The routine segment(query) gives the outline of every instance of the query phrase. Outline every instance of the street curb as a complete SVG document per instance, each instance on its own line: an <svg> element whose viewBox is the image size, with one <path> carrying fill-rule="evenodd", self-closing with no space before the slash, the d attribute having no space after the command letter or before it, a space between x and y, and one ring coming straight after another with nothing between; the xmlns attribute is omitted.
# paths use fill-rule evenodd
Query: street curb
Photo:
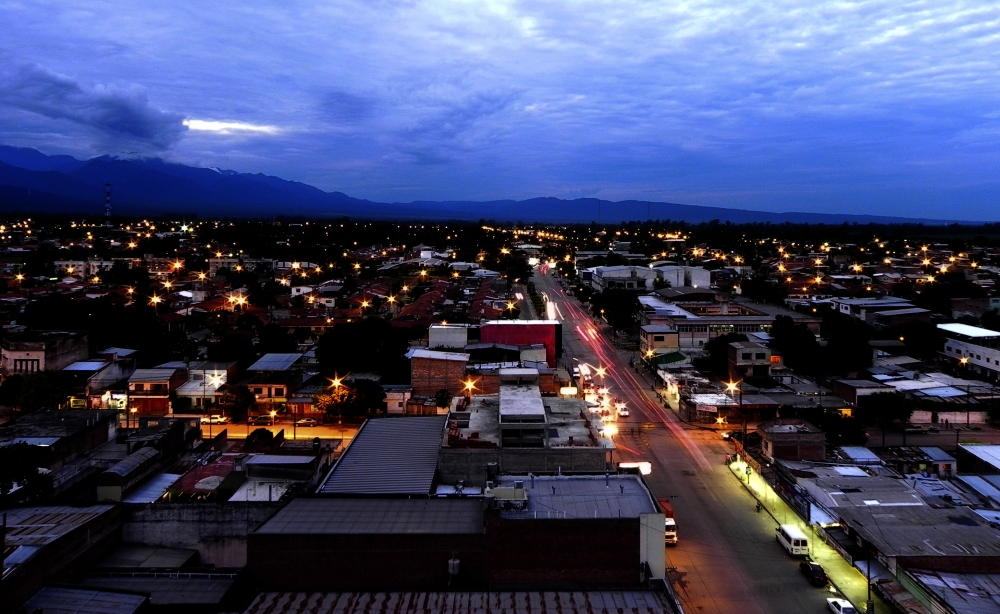
<svg viewBox="0 0 1000 614"><path fill-rule="evenodd" d="M727 466L727 468L733 477L737 479L743 488L750 494L753 499L759 503L777 525L780 526L781 524L774 515L754 493L747 484L743 483L742 479ZM829 584L833 586L843 598L845 594L836 583L828 575L827 577ZM796 512L796 517L802 518ZM793 512L795 512L793 508L789 507ZM778 497L777 493L774 494ZM814 538L816 537L814 532Z"/></svg>

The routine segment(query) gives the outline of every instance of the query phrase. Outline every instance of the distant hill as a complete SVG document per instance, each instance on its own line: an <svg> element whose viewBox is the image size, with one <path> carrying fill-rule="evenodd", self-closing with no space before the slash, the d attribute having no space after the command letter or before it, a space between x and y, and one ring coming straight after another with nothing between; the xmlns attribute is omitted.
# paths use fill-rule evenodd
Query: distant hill
<svg viewBox="0 0 1000 614"><path fill-rule="evenodd" d="M41 214L46 213L103 214L104 183L112 182L114 214L157 215L168 213L198 213L205 216L274 218L277 214L323 217L345 216L381 219L439 219L541 222L614 222L645 219L683 220L694 224L715 220L737 223L920 223L938 225L955 221L884 216L793 212L779 213L643 201L608 201L589 198L569 200L547 197L524 200L472 201L420 201L405 203L381 203L354 198L340 192L326 192L309 185L262 174L251 174L221 169L192 167L156 159L122 159L106 155L82 161L67 155L48 156L34 149L0 146L0 211Z"/></svg>

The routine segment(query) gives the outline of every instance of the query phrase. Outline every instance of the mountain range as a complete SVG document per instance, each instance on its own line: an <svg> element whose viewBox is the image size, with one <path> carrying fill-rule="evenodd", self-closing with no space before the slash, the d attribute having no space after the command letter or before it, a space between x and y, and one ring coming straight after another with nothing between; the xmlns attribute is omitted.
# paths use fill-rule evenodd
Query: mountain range
<svg viewBox="0 0 1000 614"><path fill-rule="evenodd" d="M266 175L211 168L192 167L155 158L132 159L104 156L83 160L66 155L46 155L34 149L0 146L0 211L39 215L58 213L100 216L104 214L105 184L111 182L114 215L196 214L203 217L274 218L277 213L288 216L333 217L345 216L372 219L493 220L535 222L615 222L646 219L674 220L698 223L716 220L738 223L900 223L947 224L955 221L852 214L791 212L781 213L632 200L612 201L587 198L569 200L547 197L524 200L470 201L424 201L383 203L355 198L340 192L326 192L310 185Z"/></svg>

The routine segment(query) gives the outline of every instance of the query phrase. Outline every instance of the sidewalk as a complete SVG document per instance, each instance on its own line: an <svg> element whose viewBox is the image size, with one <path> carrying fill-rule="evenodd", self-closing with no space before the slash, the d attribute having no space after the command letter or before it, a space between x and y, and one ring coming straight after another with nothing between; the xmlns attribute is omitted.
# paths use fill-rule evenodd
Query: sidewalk
<svg viewBox="0 0 1000 614"><path fill-rule="evenodd" d="M823 541L807 523L777 495L765 481L754 472L748 477L746 473L747 464L740 460L728 465L734 476L740 480L744 487L763 507L763 511L771 516L776 526L784 524L794 524L809 536L810 559L821 565L825 571L830 581L830 597L840 596L849 600L860 612L864 612L867 599L867 580L861 572L850 564L835 550ZM877 614L888 614L896 611L894 607L882 600L873 590L871 595Z"/></svg>

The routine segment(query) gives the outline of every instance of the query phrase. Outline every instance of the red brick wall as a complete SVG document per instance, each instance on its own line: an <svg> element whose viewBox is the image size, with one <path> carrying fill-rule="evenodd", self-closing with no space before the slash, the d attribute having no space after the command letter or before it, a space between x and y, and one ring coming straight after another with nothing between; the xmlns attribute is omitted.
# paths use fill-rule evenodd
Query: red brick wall
<svg viewBox="0 0 1000 614"><path fill-rule="evenodd" d="M464 382L466 378L466 361L433 359L414 357L411 361L411 384L414 395L421 395L433 397L439 390L446 389L456 396L464 392Z"/></svg>

